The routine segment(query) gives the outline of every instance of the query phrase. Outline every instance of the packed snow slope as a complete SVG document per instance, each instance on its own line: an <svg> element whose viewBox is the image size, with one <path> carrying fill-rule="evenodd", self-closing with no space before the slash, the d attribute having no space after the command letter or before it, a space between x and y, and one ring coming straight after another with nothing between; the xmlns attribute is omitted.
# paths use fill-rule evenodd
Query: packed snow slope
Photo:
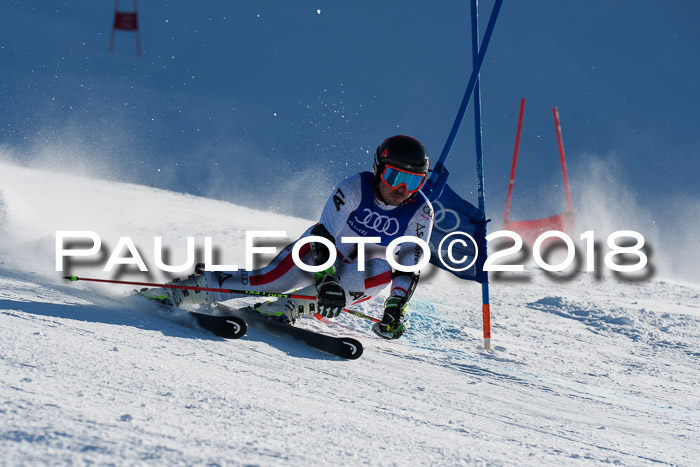
<svg viewBox="0 0 700 467"><path fill-rule="evenodd" d="M72 273L92 277L155 280L162 277L101 271L120 236L130 236L147 264L153 265L153 237L160 236L170 250L169 264L184 263L185 238L210 236L219 250L221 264L244 263L243 237L246 230L287 230L291 240L308 225L308 221L249 209L219 201L137 186L0 164L0 449L3 466L64 463L137 464L354 465L367 464L450 465L478 463L520 465L573 465L603 462L627 465L697 465L700 428L700 288L661 281L625 282L608 275L580 274L568 281L555 281L530 267L522 281L492 281L493 351L484 351L481 336L480 286L428 271L410 306L410 330L398 341L383 341L369 332L366 321L345 314L332 325L305 318L300 325L332 334L354 336L365 344L365 354L357 361L342 360L253 329L239 341L226 341L198 328L179 313L172 315L131 296L131 286L69 283L55 269L56 230L91 230L101 235L104 255L72 264ZM358 308L378 317L381 297Z"/></svg>

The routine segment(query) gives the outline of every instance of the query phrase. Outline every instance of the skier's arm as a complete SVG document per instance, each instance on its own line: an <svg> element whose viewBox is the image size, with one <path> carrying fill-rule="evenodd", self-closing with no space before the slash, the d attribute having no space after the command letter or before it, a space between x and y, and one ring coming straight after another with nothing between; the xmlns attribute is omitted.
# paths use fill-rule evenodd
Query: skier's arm
<svg viewBox="0 0 700 467"><path fill-rule="evenodd" d="M335 245L337 237L345 225L349 216L359 205L361 201L361 179L359 174L343 180L338 186L336 186L327 201L322 212L319 223L311 230L310 235L322 237L327 239ZM330 253L326 247L319 242L311 242L312 254L312 258L314 265L324 264L328 259Z"/></svg>
<svg viewBox="0 0 700 467"><path fill-rule="evenodd" d="M386 339L397 339L402 336L405 329L403 323L408 303L418 283L420 271L408 272L397 270L393 275L390 296L385 300L383 317L380 323L375 323L372 327L373 332ZM404 236L413 236L428 243L432 232L433 220L432 208L427 199L425 204L418 210L407 226ZM423 250L418 244L407 242L400 247L398 254L398 263L405 266L413 266L420 263L424 255Z"/></svg>
<svg viewBox="0 0 700 467"><path fill-rule="evenodd" d="M433 225L433 216L432 207L426 199L426 202L414 215L408 224L403 236L412 236L429 243ZM397 271L394 274L391 287L391 295L405 297L404 304L408 302L418 280L419 272L414 273ZM413 266L419 264L422 260L424 256L423 250L418 244L407 242L401 245L398 254L398 263L405 266Z"/></svg>
<svg viewBox="0 0 700 467"><path fill-rule="evenodd" d="M335 239L345 225L351 213L359 206L362 197L361 188L361 175L357 174L342 181L333 191L326 203L322 212L319 223L323 225L332 237Z"/></svg>
<svg viewBox="0 0 700 467"><path fill-rule="evenodd" d="M361 181L359 176L354 176L343 181L336 187L324 206L320 221L309 234L329 240L335 246L336 237L342 229L350 214L356 209L360 202L360 193ZM339 280L335 275L335 271L332 266L324 271L315 273L315 281L318 295L317 302L319 315L329 317L336 317L345 305L345 293ZM311 242L312 261L315 266L326 263L330 256L330 252L326 246L320 242Z"/></svg>

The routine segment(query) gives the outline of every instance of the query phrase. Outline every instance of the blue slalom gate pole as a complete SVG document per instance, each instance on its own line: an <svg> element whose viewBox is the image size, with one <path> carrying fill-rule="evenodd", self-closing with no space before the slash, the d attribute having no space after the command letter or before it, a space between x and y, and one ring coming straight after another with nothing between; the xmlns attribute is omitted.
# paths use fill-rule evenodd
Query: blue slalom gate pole
<svg viewBox="0 0 700 467"><path fill-rule="evenodd" d="M430 179L426 182L426 186L424 192L433 199L429 193L435 188L439 175L443 171L445 162L453 145L455 139L458 133L471 97L477 85L478 78L484 59L503 0L496 0L486 29L483 41L480 48L478 46L478 30L477 33L477 45L478 53L474 60L473 69L461 104L449 135L439 159L434 168Z"/></svg>
<svg viewBox="0 0 700 467"><path fill-rule="evenodd" d="M475 130L477 186L478 202L478 208L485 213L485 196L483 162L483 139L481 119L481 106L480 83L479 75L477 74L474 89L474 116ZM483 326L484 349L490 350L491 329L490 322L490 311L488 281L488 272L485 272L487 280L482 283L482 304ZM471 0L472 53L475 71L480 64L476 63L480 55L479 44L478 7L478 0Z"/></svg>

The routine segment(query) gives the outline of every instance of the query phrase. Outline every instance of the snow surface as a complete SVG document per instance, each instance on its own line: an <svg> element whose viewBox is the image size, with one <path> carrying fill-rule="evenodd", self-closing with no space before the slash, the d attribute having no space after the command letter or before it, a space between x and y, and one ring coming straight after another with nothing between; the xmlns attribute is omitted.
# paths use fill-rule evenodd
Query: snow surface
<svg viewBox="0 0 700 467"><path fill-rule="evenodd" d="M657 280L631 283L584 273L567 282L556 282L529 268L527 281L492 281L493 351L482 350L480 286L437 272L427 273L410 306L410 329L400 341L383 341L369 332L367 322L346 314L330 325L305 318L299 325L362 340L366 351L358 361L345 361L253 329L239 341L226 341L202 330L179 314L174 316L130 296L131 286L66 282L54 268L55 230L95 230L110 249L120 236L131 236L148 264L152 264L151 237L160 236L173 248L172 263L185 261L176 254L188 236L212 236L225 261L243 261L242 238L246 229L288 229L290 239L304 230L308 221L147 187L52 173L0 163L0 400L0 465L29 465L62 463L255 465L362 464L454 465L476 463L522 465L611 463L629 465L697 465L700 424L700 288ZM102 271L103 262L76 264L72 272L92 277L116 277ZM378 298L357 309L378 316ZM118 278L144 280L144 276L126 272Z"/></svg>

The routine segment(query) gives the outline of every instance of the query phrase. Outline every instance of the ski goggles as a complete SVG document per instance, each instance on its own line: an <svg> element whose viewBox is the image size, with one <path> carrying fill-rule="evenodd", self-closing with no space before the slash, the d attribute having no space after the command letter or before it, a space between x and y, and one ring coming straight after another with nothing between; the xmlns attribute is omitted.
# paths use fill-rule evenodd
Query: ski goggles
<svg viewBox="0 0 700 467"><path fill-rule="evenodd" d="M421 174L409 172L387 165L382 173L382 179L391 189L396 189L403 185L409 193L416 192L422 185L425 178L425 174Z"/></svg>

